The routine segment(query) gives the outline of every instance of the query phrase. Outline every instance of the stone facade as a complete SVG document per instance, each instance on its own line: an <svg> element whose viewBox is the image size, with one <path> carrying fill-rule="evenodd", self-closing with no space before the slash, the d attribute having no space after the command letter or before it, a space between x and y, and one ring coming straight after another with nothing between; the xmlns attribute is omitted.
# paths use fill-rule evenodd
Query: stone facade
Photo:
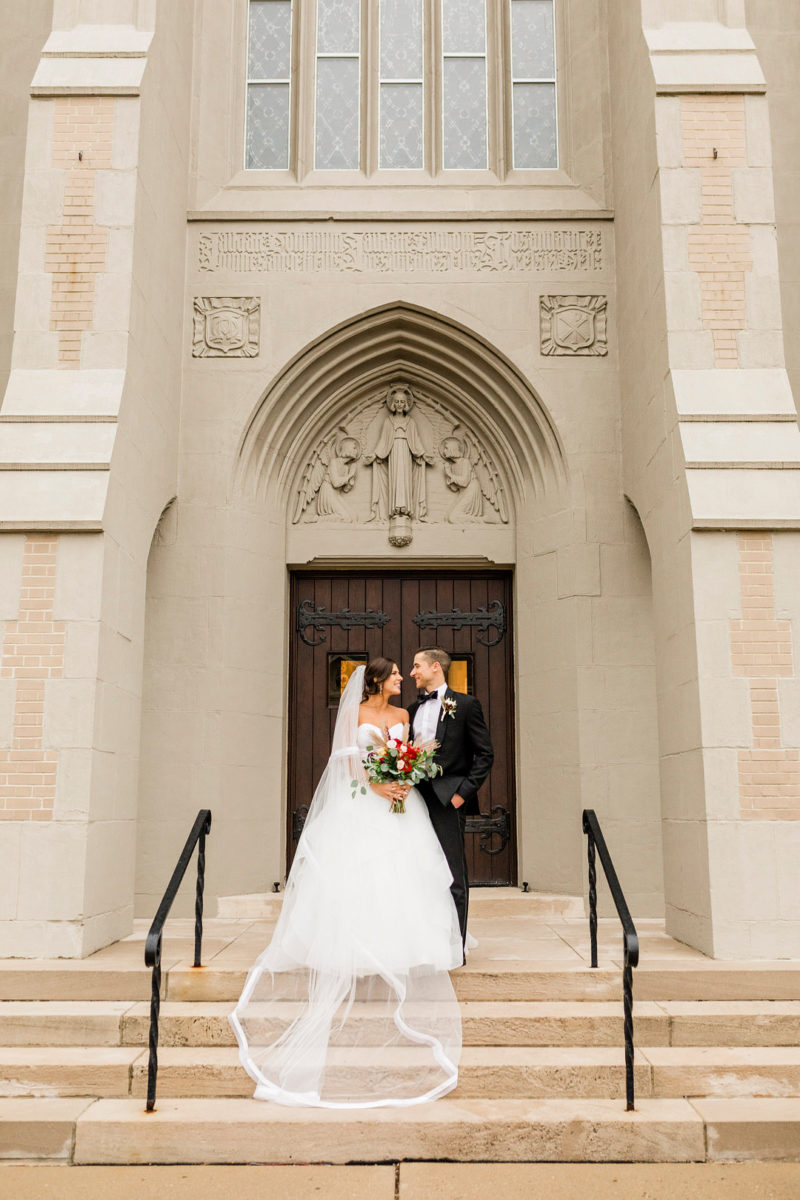
<svg viewBox="0 0 800 1200"><path fill-rule="evenodd" d="M800 19L765 0L556 0L560 166L538 172L509 169L496 137L487 172L344 173L310 170L301 137L290 172L242 169L248 0L58 0L8 8L2 79L12 131L5 160L0 299L0 693L0 954L82 956L128 932L133 912L152 913L198 807L215 813L208 874L211 896L266 890L285 873L289 568L514 568L518 875L538 891L583 893L582 808L598 811L635 916L667 914L667 932L719 958L800 956L800 705L794 644L800 621L800 437L795 406L800 240L792 199L800 166L791 126L800 90L787 66L800 37ZM392 389L406 393L399 421L414 465L398 484L381 441ZM299 25L297 61L309 55L309 25ZM506 6L489 0L490 19L500 36ZM308 121L308 97L297 95L294 120Z"/></svg>

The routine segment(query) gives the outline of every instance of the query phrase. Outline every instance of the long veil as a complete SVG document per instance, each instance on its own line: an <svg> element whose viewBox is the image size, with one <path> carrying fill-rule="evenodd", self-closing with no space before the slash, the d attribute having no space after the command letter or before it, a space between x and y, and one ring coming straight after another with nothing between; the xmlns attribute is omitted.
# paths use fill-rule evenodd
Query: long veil
<svg viewBox="0 0 800 1200"><path fill-rule="evenodd" d="M388 806L367 787L357 739L364 667L356 669L342 694L329 761L316 789L297 848L272 941L252 967L230 1021L238 1042L241 1063L256 1083L255 1097L292 1105L350 1108L414 1104L435 1099L456 1087L461 1044L460 1012L447 969L455 964L440 950L448 935L431 937L430 921L442 923L442 915L422 913L409 883L395 881L389 836L413 832L396 825L407 817L388 814ZM429 838L420 838L419 871L441 872L437 842L432 841L438 857L424 860ZM449 872L441 875L442 896L449 886Z"/></svg>

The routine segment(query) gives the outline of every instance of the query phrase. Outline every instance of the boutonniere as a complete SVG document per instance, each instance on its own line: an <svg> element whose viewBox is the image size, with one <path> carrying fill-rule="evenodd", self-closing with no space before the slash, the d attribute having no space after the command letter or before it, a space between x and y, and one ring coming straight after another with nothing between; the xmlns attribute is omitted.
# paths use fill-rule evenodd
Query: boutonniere
<svg viewBox="0 0 800 1200"><path fill-rule="evenodd" d="M443 716L448 716L454 719L457 706L457 701L451 697L446 696L441 700L441 705Z"/></svg>

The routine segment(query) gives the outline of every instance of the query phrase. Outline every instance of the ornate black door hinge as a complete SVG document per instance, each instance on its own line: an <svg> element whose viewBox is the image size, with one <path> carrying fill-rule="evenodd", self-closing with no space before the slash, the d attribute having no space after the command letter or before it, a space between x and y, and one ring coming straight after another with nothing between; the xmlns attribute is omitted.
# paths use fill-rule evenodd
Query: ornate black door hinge
<svg viewBox="0 0 800 1200"><path fill-rule="evenodd" d="M302 832L309 810L309 805L302 805L292 812L292 837L294 842L298 841Z"/></svg>
<svg viewBox="0 0 800 1200"><path fill-rule="evenodd" d="M373 628L382 628L390 621L390 617L382 611L370 610L358 612L346 608L338 612L329 612L323 607L314 608L312 600L304 600L298 604L296 618L296 628L301 638L307 645L316 646L327 640L326 629L334 626L349 629L358 627ZM316 631L316 637L307 633L309 629Z"/></svg>
<svg viewBox="0 0 800 1200"><path fill-rule="evenodd" d="M478 628L477 641L487 646L497 645L506 634L506 612L504 604L499 601L493 601L485 608L479 608L473 612L464 612L456 608L449 612L421 611L412 619L420 629L446 627L457 629L467 626Z"/></svg>
<svg viewBox="0 0 800 1200"><path fill-rule="evenodd" d="M468 816L466 819L465 834L478 834L480 838L479 849L490 856L501 853L505 848L510 838L511 829L510 814L508 810L502 806L494 806L491 811L491 815L481 814L477 816ZM490 846L491 839L496 836L500 838L500 844L494 847Z"/></svg>

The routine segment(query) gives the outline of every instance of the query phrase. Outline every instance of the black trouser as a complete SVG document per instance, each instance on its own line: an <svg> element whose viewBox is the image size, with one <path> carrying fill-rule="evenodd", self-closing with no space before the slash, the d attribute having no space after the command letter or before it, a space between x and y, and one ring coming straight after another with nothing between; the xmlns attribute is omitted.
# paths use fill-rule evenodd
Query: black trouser
<svg viewBox="0 0 800 1200"><path fill-rule="evenodd" d="M451 892L458 916L463 944L466 938L469 895L468 873L464 841L466 818L463 805L457 809L448 803L445 807L437 798L425 797L433 827L442 847L453 877Z"/></svg>

